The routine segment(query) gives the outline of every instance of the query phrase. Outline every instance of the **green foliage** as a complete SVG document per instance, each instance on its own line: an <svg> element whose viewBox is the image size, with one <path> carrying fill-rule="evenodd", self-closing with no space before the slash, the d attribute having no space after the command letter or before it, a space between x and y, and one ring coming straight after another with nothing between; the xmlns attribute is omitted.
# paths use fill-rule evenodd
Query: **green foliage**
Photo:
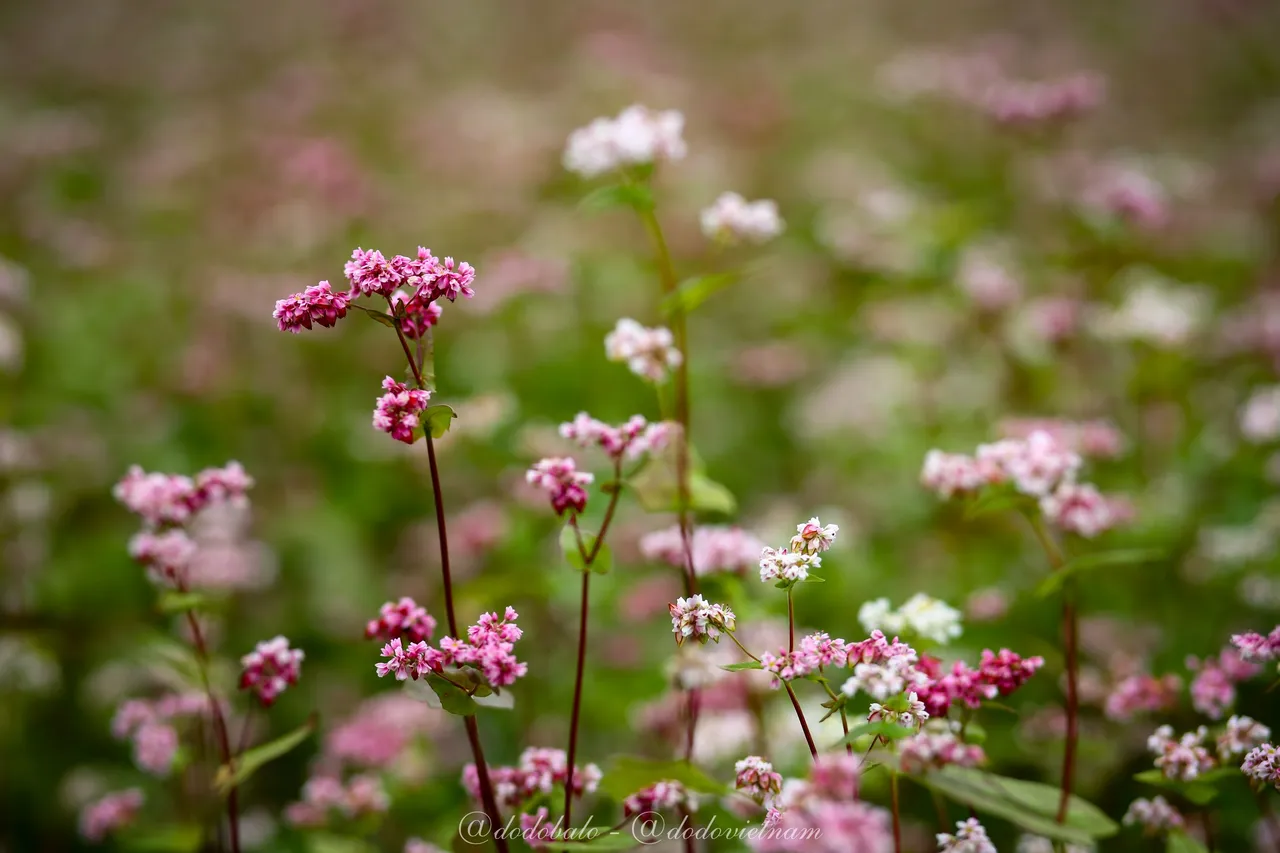
<svg viewBox="0 0 1280 853"><path fill-rule="evenodd" d="M601 543L597 549L597 534L582 531L581 536L582 547L579 547L579 535L571 524L566 524L561 531L559 539L560 546L566 560L571 566L581 572L589 570L594 573L604 575L611 571L613 564L613 555L607 543ZM588 558L594 553L594 558L589 565L584 558L583 550Z"/></svg>
<svg viewBox="0 0 1280 853"><path fill-rule="evenodd" d="M220 767L215 778L215 785L224 796L232 789L240 786L265 765L285 755L302 744L315 730L317 721L314 715L308 722L293 731L274 740L243 752L234 759L230 766L224 765Z"/></svg>

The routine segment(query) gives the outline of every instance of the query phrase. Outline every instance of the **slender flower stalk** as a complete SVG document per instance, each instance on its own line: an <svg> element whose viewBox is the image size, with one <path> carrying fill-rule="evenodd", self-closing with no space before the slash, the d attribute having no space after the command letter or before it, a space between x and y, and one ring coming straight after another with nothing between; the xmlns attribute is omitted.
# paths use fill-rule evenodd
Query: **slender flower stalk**
<svg viewBox="0 0 1280 853"><path fill-rule="evenodd" d="M902 853L902 848L900 818L898 772L891 771L890 779L891 799L892 821L893 825L894 847L895 853Z"/></svg>
<svg viewBox="0 0 1280 853"><path fill-rule="evenodd" d="M196 655L197 666L204 689L208 697L214 731L221 759L224 765L231 767L234 761L227 724L221 706L213 689L208 673L209 658L207 645L197 619L193 610L187 608L186 615ZM227 794L227 804L228 826L231 853L240 853L238 816L238 793L236 787L231 787ZM179 590L185 593L186 589L184 584Z"/></svg>
<svg viewBox="0 0 1280 853"><path fill-rule="evenodd" d="M1061 779L1061 791L1056 821L1060 824L1065 822L1069 809L1072 792L1078 736L1079 699L1078 694L1078 634L1079 628L1074 585L1069 578L1063 587L1062 632L1067 683L1066 708L1066 732ZM1032 514L1029 518L1036 536L1044 550L1053 570L1061 571L1066 561L1063 552L1053 539L1038 516Z"/></svg>
<svg viewBox="0 0 1280 853"><path fill-rule="evenodd" d="M570 783L566 785L564 812L564 823L566 827L571 826L571 810L574 787L572 776L575 765L588 632L589 586L592 566L599 554L615 512L622 489L622 459L620 455L615 461L611 495L601 526L590 549L586 548L575 514L570 522L575 531L579 552L583 561L578 644L574 692L572 707L568 748L566 759L570 775Z"/></svg>
<svg viewBox="0 0 1280 853"><path fill-rule="evenodd" d="M431 432L428 428L425 434L436 514L441 561L442 582L448 623L451 636L460 636L454 604L447 534L447 528L439 470ZM503 826L479 736L478 727L474 716L465 716L464 723L477 773L482 804L492 828ZM418 389L427 390L421 367L409 346L403 330L401 320L395 319L394 326ZM495 834L493 841L498 853L507 853L509 848L505 837Z"/></svg>
<svg viewBox="0 0 1280 853"><path fill-rule="evenodd" d="M782 682L791 701L804 735L812 758L816 759L818 754L816 746L802 709L789 683ZM754 661L760 663L760 658L751 652L740 642L732 631L726 631L727 636L729 636L742 652Z"/></svg>

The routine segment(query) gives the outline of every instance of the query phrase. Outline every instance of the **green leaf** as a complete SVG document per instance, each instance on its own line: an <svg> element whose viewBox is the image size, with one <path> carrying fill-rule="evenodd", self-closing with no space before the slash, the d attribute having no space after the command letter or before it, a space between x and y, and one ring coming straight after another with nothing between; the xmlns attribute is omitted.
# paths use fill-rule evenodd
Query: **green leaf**
<svg viewBox="0 0 1280 853"><path fill-rule="evenodd" d="M984 727L975 722L968 722L962 729L962 733L963 741L967 744L981 745L987 741L987 733Z"/></svg>
<svg viewBox="0 0 1280 853"><path fill-rule="evenodd" d="M688 314L697 308L711 296L737 282L740 278L740 272L722 272L691 278L681 282L675 291L671 293L663 300L662 311L669 316L679 313Z"/></svg>
<svg viewBox="0 0 1280 853"><path fill-rule="evenodd" d="M821 577L812 574L808 574L802 582L807 583L825 583L825 579Z"/></svg>
<svg viewBox="0 0 1280 853"><path fill-rule="evenodd" d="M848 734L840 741L838 745L852 744L866 736L878 736L883 739L890 742L905 738L915 734L914 730L890 721L876 721L863 723L851 728Z"/></svg>
<svg viewBox="0 0 1280 853"><path fill-rule="evenodd" d="M277 739L246 751L237 756L232 766L224 765L216 772L214 783L216 788L224 795L232 789L241 785L261 767L291 751L305 741L315 729L317 721L314 714L307 722L293 731Z"/></svg>
<svg viewBox="0 0 1280 853"><path fill-rule="evenodd" d="M761 670L762 666L760 662L756 661L747 661L727 665L723 665L719 668L726 671L732 672L752 670Z"/></svg>
<svg viewBox="0 0 1280 853"><path fill-rule="evenodd" d="M626 484L635 490L638 502L647 512L680 512L680 506L677 474L678 466L679 442L671 442L660 451L651 454ZM737 504L732 492L705 476L703 464L692 447L689 447L685 474L688 490L689 510L721 513L729 516L736 512Z"/></svg>
<svg viewBox="0 0 1280 853"><path fill-rule="evenodd" d="M994 488L985 490L978 498L967 505L964 512L964 519L971 520L983 516L1010 509L1020 510L1035 505L1032 498L1009 489Z"/></svg>
<svg viewBox="0 0 1280 853"><path fill-rule="evenodd" d="M451 425L452 420L456 418L458 414L449 406L444 404L430 405L425 411L424 428L429 430L432 438L439 439L447 433Z"/></svg>
<svg viewBox="0 0 1280 853"><path fill-rule="evenodd" d="M476 712L477 704L474 698L464 690L442 676L435 673L428 673L424 679L427 685L438 698L442 709L453 714L463 716L473 716Z"/></svg>
<svg viewBox="0 0 1280 853"><path fill-rule="evenodd" d="M141 828L126 830L119 838L120 846L124 849L138 853L194 853L201 848L202 832L200 826L186 825L175 825L148 829Z"/></svg>
<svg viewBox="0 0 1280 853"><path fill-rule="evenodd" d="M1189 836L1184 831L1173 831L1168 836L1165 849L1166 853L1209 853L1208 848L1198 840Z"/></svg>
<svg viewBox="0 0 1280 853"><path fill-rule="evenodd" d="M613 560L611 551L606 543L602 543L589 566L583 558L583 549L589 557L596 546L597 536L585 531L581 533L583 548L579 550L577 533L572 524L566 524L561 531L559 539L560 546L567 562L574 568L581 572L589 570L600 575L608 574L612 568Z"/></svg>
<svg viewBox="0 0 1280 853"><path fill-rule="evenodd" d="M514 708L514 694L509 691L502 692L491 692L486 695L482 695L478 694L473 697L473 700L478 706L502 710L510 710Z"/></svg>
<svg viewBox="0 0 1280 853"><path fill-rule="evenodd" d="M1118 832L1119 826L1097 807L1074 795L1070 798L1067 819L1062 825L1056 822L1060 793L1057 787L999 776L972 768L948 767L916 777L923 785L957 802L1004 819L1030 832L1070 843L1088 844L1094 839L1108 837Z"/></svg>
<svg viewBox="0 0 1280 853"><path fill-rule="evenodd" d="M396 325L395 318L391 315L384 312L373 310L350 301L349 307L362 311L372 319L388 327L395 328Z"/></svg>
<svg viewBox="0 0 1280 853"><path fill-rule="evenodd" d="M168 591L161 595L157 605L160 612L166 614L171 614L200 609L206 603L206 597L198 593L183 593L175 591Z"/></svg>
<svg viewBox="0 0 1280 853"><path fill-rule="evenodd" d="M690 790L720 795L728 792L728 787L711 778L693 764L679 760L653 760L630 756L618 756L611 763L603 778L600 788L618 801L660 781L669 780L678 781Z"/></svg>
<svg viewBox="0 0 1280 853"><path fill-rule="evenodd" d="M1060 589L1068 579L1081 572L1101 568L1126 566L1156 561L1165 557L1164 552L1153 549L1132 549L1101 552L1083 555L1072 559L1051 574L1037 587L1036 595L1040 597L1048 597Z"/></svg>
<svg viewBox="0 0 1280 853"><path fill-rule="evenodd" d="M620 207L627 207L639 212L651 211L654 206L652 194L648 186L640 184L618 184L600 187L590 192L581 200L580 205L586 211L602 211Z"/></svg>
<svg viewBox="0 0 1280 853"><path fill-rule="evenodd" d="M1194 781L1186 782L1167 778L1159 769L1151 769L1134 775L1134 780L1174 792L1196 805L1204 806L1213 801L1219 793L1214 786L1214 782L1226 776L1206 774ZM1239 775L1238 770L1234 768L1221 768L1228 771L1227 776L1234 777Z"/></svg>
<svg viewBox="0 0 1280 853"><path fill-rule="evenodd" d="M325 833L308 832L305 836L307 853L376 853L376 849L369 843L361 839Z"/></svg>

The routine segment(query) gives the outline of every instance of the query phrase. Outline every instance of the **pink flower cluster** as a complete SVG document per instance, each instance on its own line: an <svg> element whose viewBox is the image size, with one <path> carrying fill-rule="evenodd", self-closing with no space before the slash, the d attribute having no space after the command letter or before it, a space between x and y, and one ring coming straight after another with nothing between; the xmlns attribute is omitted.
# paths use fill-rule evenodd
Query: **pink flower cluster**
<svg viewBox="0 0 1280 853"><path fill-rule="evenodd" d="M1233 715L1228 721L1216 740L1218 756L1224 761L1229 757L1241 755L1261 745L1270 739L1272 731L1269 727L1247 716Z"/></svg>
<svg viewBox="0 0 1280 853"><path fill-rule="evenodd" d="M446 720L437 710L403 692L383 692L362 702L353 713L330 730L325 739L321 763L337 765L344 763L359 767L387 768L404 755L418 737L435 733L446 725Z"/></svg>
<svg viewBox="0 0 1280 853"><path fill-rule="evenodd" d="M429 329L437 324L442 314L442 307L439 302L428 299L422 291L411 294L399 289L391 297L391 307L394 315L401 317L401 331L408 340L417 340L426 336Z"/></svg>
<svg viewBox="0 0 1280 853"><path fill-rule="evenodd" d="M758 801L763 801L780 793L782 784L782 776L774 770L772 764L761 757L752 755L739 760L735 765L735 788Z"/></svg>
<svg viewBox="0 0 1280 853"><path fill-rule="evenodd" d="M618 460L623 458L638 459L647 453L662 450L679 429L678 424L671 422L648 423L642 415L634 415L625 423L615 427L593 418L587 412L580 412L573 421L560 424L559 431L561 436L574 442L584 449L599 446L611 459Z"/></svg>
<svg viewBox="0 0 1280 853"><path fill-rule="evenodd" d="M1175 741L1172 726L1162 725L1147 740L1148 749L1156 756L1154 764L1166 778L1179 781L1191 781L1217 766L1214 758L1203 745L1208 731L1203 725L1193 732L1185 733Z"/></svg>
<svg viewBox="0 0 1280 853"><path fill-rule="evenodd" d="M1252 632L1231 636L1231 643L1238 649L1243 660L1258 663L1274 660L1280 657L1280 626L1276 626L1267 636Z"/></svg>
<svg viewBox="0 0 1280 853"><path fill-rule="evenodd" d="M983 825L975 818L969 818L956 824L957 830L955 834L937 833L936 838L939 853L997 853L997 849L990 839Z"/></svg>
<svg viewBox="0 0 1280 853"><path fill-rule="evenodd" d="M790 542L790 549L763 547L759 561L760 581L765 582L775 582L780 586L787 586L806 580L811 568L820 568L822 560L820 554L830 548L839 529L835 524L822 525L817 517L797 525L797 533Z"/></svg>
<svg viewBox="0 0 1280 853"><path fill-rule="evenodd" d="M289 685L296 684L300 676L300 666L305 654L301 650L290 648L288 639L283 636L277 636L269 640L259 642L254 650L241 658L242 673L239 688L253 691L264 706L270 706Z"/></svg>
<svg viewBox="0 0 1280 853"><path fill-rule="evenodd" d="M171 723L175 718L203 714L209 709L209 700L201 694L171 694L152 702L141 700L129 700L118 708L112 722L112 733L118 739L132 739L135 765L156 777L168 776L179 746L178 732Z"/></svg>
<svg viewBox="0 0 1280 853"><path fill-rule="evenodd" d="M1182 679L1171 673L1159 678L1144 673L1130 676L1119 682L1107 696L1104 706L1104 712L1108 719L1115 721L1128 721L1137 714L1170 710L1176 706L1182 685Z"/></svg>
<svg viewBox="0 0 1280 853"><path fill-rule="evenodd" d="M633 373L649 381L657 383L665 380L668 370L678 367L684 359L679 350L675 348L673 334L665 327L648 328L629 318L618 320L614 330L605 337L606 358L610 361L625 362Z"/></svg>
<svg viewBox="0 0 1280 853"><path fill-rule="evenodd" d="M761 669L774 675L771 685L776 689L783 683L807 676L816 670L818 666L816 656L802 649L788 652L784 647L778 653L764 652L760 657Z"/></svg>
<svg viewBox="0 0 1280 853"><path fill-rule="evenodd" d="M813 765L808 780L788 780L783 786L781 794L773 799L762 828L748 837L748 845L757 853L890 853L894 848L889 811L857 799L858 781L858 763L856 758L841 754L819 756Z"/></svg>
<svg viewBox="0 0 1280 853"><path fill-rule="evenodd" d="M332 813L336 813L347 819L386 812L390 805L390 799L379 777L373 774L358 774L353 776L344 784L339 777L328 775L313 776L303 785L301 801L289 804L284 811L285 820L293 826L303 828L317 828L327 824Z"/></svg>
<svg viewBox="0 0 1280 853"><path fill-rule="evenodd" d="M397 680L418 679L430 672L443 673L446 667L469 668L479 671L492 688L508 687L527 673L527 664L516 660L513 644L522 637L522 630L514 623L519 616L513 608L507 607L503 616L493 613L484 613L475 625L468 628L466 641L445 636L440 640L438 650L423 641L414 641L405 646L400 637L394 637L382 647L381 655L388 660L377 663L375 667L379 677L393 675Z"/></svg>
<svg viewBox="0 0 1280 853"><path fill-rule="evenodd" d="M1001 435L1006 438L1025 440L1035 432L1046 432L1061 446L1086 457L1099 458L1115 458L1120 456L1126 448L1125 438L1113 424L1103 420L1077 421L1049 418L1015 418L1002 421L999 427Z"/></svg>
<svg viewBox="0 0 1280 853"><path fill-rule="evenodd" d="M563 789L570 781L566 752L560 749L531 747L523 751L516 766L489 766L488 771L498 805L505 809L517 809L532 799L550 794L557 788ZM573 796L578 797L595 792L602 777L600 769L594 764L574 767L572 776ZM474 763L464 766L461 782L474 801L481 802L479 778Z"/></svg>
<svg viewBox="0 0 1280 853"><path fill-rule="evenodd" d="M380 609L378 618L368 622L365 631L365 639L390 640L394 638L404 638L412 642L430 640L437 626L436 620L410 597L403 597L397 602L386 602Z"/></svg>
<svg viewBox="0 0 1280 853"><path fill-rule="evenodd" d="M129 541L129 552L133 558L146 567L149 579L156 584L184 590L190 581L189 569L196 558L198 546L182 527L204 509L224 502L242 506L246 501L246 492L254 483L238 462L230 462L225 467L205 469L194 477L146 472L134 465L112 490L115 498L143 520L144 528Z"/></svg>
<svg viewBox="0 0 1280 853"><path fill-rule="evenodd" d="M1025 128L1058 123L1079 117L1095 109L1102 101L1105 90L1104 81L1099 75L1087 72L1080 72L1060 79L1047 81L1007 81L993 87L984 98L983 108L988 117L1000 124Z"/></svg>
<svg viewBox="0 0 1280 853"><path fill-rule="evenodd" d="M828 551L833 543L839 530L838 526L834 524L822 525L819 518L815 517L797 525L797 533L790 541L790 551L812 555Z"/></svg>
<svg viewBox="0 0 1280 853"><path fill-rule="evenodd" d="M1132 518L1132 507L1123 499L1105 496L1090 484L1062 483L1053 493L1040 499L1041 512L1050 523L1065 531L1088 538L1092 538Z"/></svg>
<svg viewBox="0 0 1280 853"><path fill-rule="evenodd" d="M347 315L353 292L333 291L329 281L325 280L283 299L277 301L273 314L279 329L297 334L304 330L311 330L314 325L332 327Z"/></svg>
<svg viewBox="0 0 1280 853"><path fill-rule="evenodd" d="M1181 829L1185 826L1185 818L1160 795L1151 799L1139 798L1131 803L1122 820L1123 824L1142 826L1145 834L1154 835L1172 830Z"/></svg>
<svg viewBox="0 0 1280 853"><path fill-rule="evenodd" d="M931 726L901 741L898 746L899 761L902 771L908 773L919 773L929 769L954 765L964 767L974 767L986 762L986 755L981 746L963 743L949 727L933 731Z"/></svg>
<svg viewBox="0 0 1280 853"><path fill-rule="evenodd" d="M723 572L742 574L757 563L764 546L756 537L739 527L709 525L697 527L692 531L689 543L695 575L702 576ZM678 525L648 534L642 538L639 545L642 555L649 560L661 562L679 568L685 566L686 556L681 528Z"/></svg>
<svg viewBox="0 0 1280 853"><path fill-rule="evenodd" d="M699 800L697 793L689 790L680 782L673 780L663 780L626 797L623 802L624 818L630 818L634 816L653 812L670 811L680 807L691 812L698 810Z"/></svg>
<svg viewBox="0 0 1280 853"><path fill-rule="evenodd" d="M103 841L110 834L129 825L134 821L144 802L143 792L138 787L110 793L84 807L80 813L79 826L81 835L87 840L95 843Z"/></svg>
<svg viewBox="0 0 1280 853"><path fill-rule="evenodd" d="M704 644L709 640L718 642L722 631L732 632L736 627L736 620L733 611L725 605L709 603L699 593L686 598L678 598L676 603L668 605L677 645L682 645L686 639L695 639Z"/></svg>
<svg viewBox="0 0 1280 853"><path fill-rule="evenodd" d="M1196 711L1212 719L1219 719L1234 705L1236 697L1236 684L1254 677L1262 670L1258 664L1248 662L1235 648L1226 647L1217 656L1199 660L1193 656L1187 658L1187 667L1197 673L1190 686L1192 704Z"/></svg>
<svg viewBox="0 0 1280 853"><path fill-rule="evenodd" d="M1264 784L1270 784L1280 790L1280 752L1275 745L1268 743L1259 746L1248 753L1242 763L1241 770L1247 776Z"/></svg>
<svg viewBox="0 0 1280 853"><path fill-rule="evenodd" d="M430 392L424 389L412 389L388 376L382 381L382 388L387 392L377 399L371 425L376 429L387 433L394 439L411 445L417 437L416 431L420 423L419 414L426 410L429 404Z"/></svg>
<svg viewBox="0 0 1280 853"><path fill-rule="evenodd" d="M569 457L559 458L549 457L536 462L526 473L526 481L531 484L545 491L550 495L552 506L557 514L562 515L569 509L579 513L584 510L588 497L585 487L595 479L591 473L578 471L574 460Z"/></svg>

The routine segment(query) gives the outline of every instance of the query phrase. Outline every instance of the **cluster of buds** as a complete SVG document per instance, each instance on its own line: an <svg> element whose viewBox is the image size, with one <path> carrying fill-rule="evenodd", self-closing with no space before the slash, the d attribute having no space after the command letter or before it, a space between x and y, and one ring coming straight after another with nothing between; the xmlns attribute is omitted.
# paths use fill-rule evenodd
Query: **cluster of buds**
<svg viewBox="0 0 1280 853"><path fill-rule="evenodd" d="M1275 745L1268 743L1259 746L1248 753L1242 763L1241 770L1246 776L1263 784L1271 785L1280 790L1280 752Z"/></svg>
<svg viewBox="0 0 1280 853"><path fill-rule="evenodd" d="M716 525L695 527L689 538L689 549L695 574L701 576L719 573L742 574L757 563L764 545L756 537L739 527ZM686 564L685 538L680 526L675 526L645 535L638 546L645 559L664 563L682 569Z"/></svg>
<svg viewBox="0 0 1280 853"><path fill-rule="evenodd" d="M635 415L625 423L615 427L593 418L587 412L580 412L573 421L564 423L559 428L560 435L584 448L599 447L613 460L638 459L647 453L659 451L665 447L679 426L671 422L648 423L643 416Z"/></svg>
<svg viewBox="0 0 1280 853"><path fill-rule="evenodd" d="M397 602L386 602L380 609L378 618L368 622L365 631L365 639L373 639L390 640L394 638L404 638L412 642L430 640L436 628L436 620L410 597L403 597Z"/></svg>
<svg viewBox="0 0 1280 853"><path fill-rule="evenodd" d="M430 391L423 389L413 389L395 380L390 376L386 376L381 385L386 393L377 399L371 423L375 429L386 433L396 440L410 445L417 439L420 422L420 415L429 405Z"/></svg>
<svg viewBox="0 0 1280 853"><path fill-rule="evenodd" d="M273 639L259 642L254 650L241 658L242 673L239 688L253 691L264 706L270 706L287 687L297 683L300 675L300 665L304 658L304 651L290 648L288 639L283 636L278 636Z"/></svg>
<svg viewBox="0 0 1280 853"><path fill-rule="evenodd" d="M549 457L536 462L526 473L526 481L549 494L553 508L558 515L562 515L569 510L579 514L584 510L588 497L585 487L594 481L594 476L589 472L578 471L574 459L567 457L559 458Z"/></svg>
<svg viewBox="0 0 1280 853"><path fill-rule="evenodd" d="M679 808L689 812L697 811L699 800L697 793L688 789L680 781L670 780L662 780L625 798L623 802L624 818L630 818L634 816L654 812L669 811Z"/></svg>
<svg viewBox="0 0 1280 853"><path fill-rule="evenodd" d="M430 307L438 299L456 300L459 296L471 298L476 271L466 262L457 263L451 258L436 259L427 248L419 247L415 258L397 255L389 260L379 251L356 248L343 268L349 287L348 291L335 291L327 280L277 301L273 314L280 330L299 333L316 325L331 327L346 315L352 302L362 296L382 296L401 320L402 330L416 338L438 319L441 310Z"/></svg>
<svg viewBox="0 0 1280 853"><path fill-rule="evenodd" d="M820 554L830 548L839 529L835 524L822 525L817 517L797 525L797 532L787 547L776 549L768 547L763 548L759 561L759 574L761 582L773 582L780 588L785 588L809 578L809 569L820 568L822 560Z"/></svg>
<svg viewBox="0 0 1280 853"><path fill-rule="evenodd" d="M949 766L974 767L986 762L986 755L981 746L963 742L950 725L940 721L933 721L918 733L898 742L899 765L904 773L919 773L928 769Z"/></svg>
<svg viewBox="0 0 1280 853"><path fill-rule="evenodd" d="M739 760L735 765L735 788L761 803L780 793L782 785L782 776L774 770L772 764L761 757L752 755Z"/></svg>
<svg viewBox="0 0 1280 853"><path fill-rule="evenodd" d="M1108 695L1104 704L1104 712L1108 719L1116 721L1128 721L1137 713L1165 711L1176 706L1183 681L1177 675L1169 674L1159 678L1144 673L1130 676L1119 682Z"/></svg>
<svg viewBox="0 0 1280 853"><path fill-rule="evenodd" d="M1161 796L1156 796L1152 799L1138 798L1131 803L1122 820L1125 825L1142 827L1145 834L1154 835L1185 827L1185 818Z"/></svg>
<svg viewBox="0 0 1280 853"><path fill-rule="evenodd" d="M114 497L143 520L143 529L130 540L129 549L131 556L147 568L148 577L158 585L185 590L189 581L189 570L198 552L197 545L184 528L200 511L225 503L240 506L246 504L246 493L254 483L238 462L230 462L225 467L205 469L194 477L146 472L136 465L113 488Z"/></svg>
<svg viewBox="0 0 1280 853"><path fill-rule="evenodd" d="M692 638L704 644L709 640L718 642L722 631L733 632L736 627L736 619L732 610L727 606L708 602L699 593L686 598L678 598L676 603L668 605L677 645L682 645L685 640Z"/></svg>
<svg viewBox="0 0 1280 853"><path fill-rule="evenodd" d="M682 353L675 348L673 334L665 327L646 327L631 318L623 318L618 321L614 329L605 338L606 357L609 361L624 362L635 375L655 383L664 381L669 370L677 368L683 361Z"/></svg>
<svg viewBox="0 0 1280 853"><path fill-rule="evenodd" d="M285 820L293 826L303 828L317 828L327 825L331 815L336 814L347 820L356 819L368 815L385 813L390 805L390 798L378 776L371 774L359 774L352 777L344 784L340 778L328 775L314 776L303 785L301 801L289 804L284 811Z"/></svg>
<svg viewBox="0 0 1280 853"><path fill-rule="evenodd" d="M108 794L84 807L80 814L79 825L81 835L88 841L95 843L101 842L109 835L133 823L144 802L144 793L136 787Z"/></svg>
<svg viewBox="0 0 1280 853"><path fill-rule="evenodd" d="M1176 739L1171 725L1162 725L1147 740L1148 749L1156 756L1154 764L1168 779L1187 782L1195 779L1216 766L1214 758L1203 745L1208 730L1203 726Z"/></svg>
<svg viewBox="0 0 1280 853"><path fill-rule="evenodd" d="M726 192L719 196L714 203L701 212L700 220L703 233L710 239L726 243L748 242L753 243L764 243L782 233L784 224L779 214L777 204L771 200L748 201L738 193Z"/></svg>
<svg viewBox="0 0 1280 853"><path fill-rule="evenodd" d="M1260 663L1280 659L1280 625L1266 635L1253 632L1231 636L1231 642L1240 652L1240 656L1246 661Z"/></svg>
<svg viewBox="0 0 1280 853"><path fill-rule="evenodd" d="M397 680L418 679L432 672L443 674L446 667L474 670L482 674L490 687L495 689L509 686L527 673L527 664L517 660L513 647L523 634L515 622L519 616L513 608L507 607L504 614L484 613L475 625L468 627L466 640L442 637L438 649L423 641L411 641L406 646L400 637L394 637L383 646L380 653L387 660L376 663L375 668L379 677L394 676Z"/></svg>
<svg viewBox="0 0 1280 853"><path fill-rule="evenodd" d="M678 110L654 111L639 105L632 105L613 118L600 117L570 135L563 156L563 164L566 169L585 178L591 178L613 171L657 162L683 159L687 151L682 135L684 118Z"/></svg>
<svg viewBox="0 0 1280 853"><path fill-rule="evenodd" d="M573 768L571 783L566 753L559 749L530 747L523 751L516 766L489 766L488 771L498 805L505 809L517 809L536 797L549 795L557 788L563 789L571 784L573 796L578 797L595 792L602 777L599 767L594 764ZM481 791L478 773L474 764L467 764L463 770L462 785L475 802L481 802Z"/></svg>

